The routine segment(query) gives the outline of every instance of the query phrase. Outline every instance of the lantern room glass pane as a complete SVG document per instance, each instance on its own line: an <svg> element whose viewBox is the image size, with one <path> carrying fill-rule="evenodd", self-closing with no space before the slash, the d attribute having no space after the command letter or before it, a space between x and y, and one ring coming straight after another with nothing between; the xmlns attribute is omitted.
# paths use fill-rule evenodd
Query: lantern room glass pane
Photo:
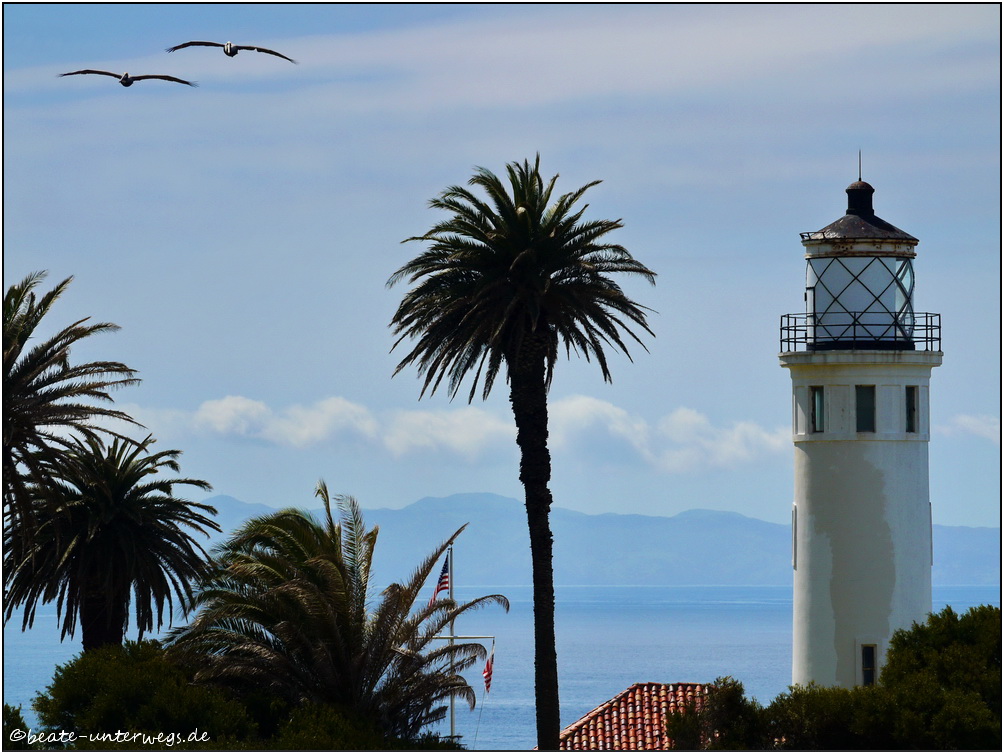
<svg viewBox="0 0 1004 754"><path fill-rule="evenodd" d="M813 325L812 342L817 345L860 344L877 344L884 341L897 344L890 347L912 347L914 320L912 300L913 273L911 260L895 257L852 256L808 259L806 282L813 295L806 297L806 309Z"/></svg>

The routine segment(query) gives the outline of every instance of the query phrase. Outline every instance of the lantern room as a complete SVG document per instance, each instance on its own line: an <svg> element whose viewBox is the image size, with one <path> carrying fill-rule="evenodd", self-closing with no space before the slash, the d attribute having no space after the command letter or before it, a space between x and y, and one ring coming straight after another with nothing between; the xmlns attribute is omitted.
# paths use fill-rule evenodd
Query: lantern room
<svg viewBox="0 0 1004 754"><path fill-rule="evenodd" d="M799 346L812 351L857 349L876 350L929 350L939 328L936 315L915 313L913 303L914 281L913 260L918 239L876 216L872 202L874 188L859 179L847 187L847 210L844 216L819 231L801 234L806 260L805 316L788 315L782 325L782 350L799 350Z"/></svg>

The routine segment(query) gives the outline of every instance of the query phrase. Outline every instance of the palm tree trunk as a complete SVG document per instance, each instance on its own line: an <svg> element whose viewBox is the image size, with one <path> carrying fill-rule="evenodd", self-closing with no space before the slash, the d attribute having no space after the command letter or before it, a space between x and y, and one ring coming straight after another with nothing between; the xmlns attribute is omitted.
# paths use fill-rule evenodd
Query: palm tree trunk
<svg viewBox="0 0 1004 754"><path fill-rule="evenodd" d="M548 485L551 473L549 451L547 445L547 393L545 381L545 345L542 338L531 336L525 340L519 356L510 362L510 399L517 429L517 443L521 451L520 478L525 490L525 502L530 536L533 588L535 656L535 686L537 729L537 748L541 751L555 751L559 750L560 720L554 615L555 607L552 550L553 540L549 523L549 515L552 498Z"/></svg>
<svg viewBox="0 0 1004 754"><path fill-rule="evenodd" d="M126 603L121 600L117 600L100 591L89 591L84 595L80 605L80 623L82 638L82 647L84 652L108 645L122 645L125 633Z"/></svg>

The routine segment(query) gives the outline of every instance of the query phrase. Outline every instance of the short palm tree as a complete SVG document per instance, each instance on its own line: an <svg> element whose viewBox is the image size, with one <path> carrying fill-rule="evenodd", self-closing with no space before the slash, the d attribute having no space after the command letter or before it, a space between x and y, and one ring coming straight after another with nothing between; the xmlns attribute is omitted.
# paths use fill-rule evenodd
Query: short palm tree
<svg viewBox="0 0 1004 754"><path fill-rule="evenodd" d="M445 715L444 700L456 696L474 706L474 692L460 673L486 654L481 644L436 642L435 637L460 614L494 602L508 610L508 601L501 595L488 595L460 605L448 598L424 605L416 597L442 554L463 529L453 535L420 564L406 583L387 586L373 610L369 609L371 564L379 530L366 530L358 503L350 497L336 497L341 522L334 521L327 487L321 482L316 490L324 505L324 518L319 523L308 512L291 508L251 520L215 551L216 571L199 589L194 605L199 610L191 624L172 633L171 648L199 668L195 681L228 685L238 689L264 690L294 704L314 703L347 707L375 721L387 735L409 739Z"/></svg>
<svg viewBox="0 0 1004 754"><path fill-rule="evenodd" d="M110 644L121 644L129 624L130 605L134 606L139 635L163 626L165 608L169 624L176 595L182 605L192 594L190 584L205 574L207 555L192 535L193 531L205 535L220 528L212 518L217 511L211 506L175 497L174 486L190 485L207 491L211 487L203 480L160 477L163 470L178 472L177 449L151 453L152 437L136 442L118 437L107 448L99 437L77 439L45 466L44 482L33 482L26 487L39 523L26 543L9 530L5 531L4 578L7 599L4 618L6 623L16 608L24 604L23 628L32 625L38 603L55 602L62 622L61 637L73 635L79 621L84 651Z"/></svg>
<svg viewBox="0 0 1004 754"><path fill-rule="evenodd" d="M447 377L451 396L455 396L467 374L474 374L468 401L473 400L480 381L485 399L504 364L521 456L520 479L524 486L531 547L535 626L535 677L538 749L558 750L560 728L554 622L550 475L546 400L560 346L597 361L605 380L611 380L604 349L609 345L629 355L622 333L645 347L630 327L635 326L651 334L643 307L630 300L609 275L619 273L638 275L653 283L656 274L634 259L622 246L605 241L606 234L622 226L621 221L581 219L587 205L575 206L595 181L551 201L557 175L545 184L539 172L539 154L533 166L527 161L507 165L509 188L489 170L479 167L468 183L486 192L486 201L467 188L452 186L429 204L451 215L414 241L429 242L428 249L396 271L387 285L405 280L414 285L405 295L391 322L398 345L408 337L417 342L394 372L414 364L424 377L423 392L434 392Z"/></svg>
<svg viewBox="0 0 1004 754"><path fill-rule="evenodd" d="M87 318L72 323L50 337L30 345L42 320L73 278L68 278L40 297L36 297L35 289L45 277L45 272L35 272L9 288L4 296L3 352L4 369L3 388L3 462L5 527L31 538L33 510L25 503L24 488L33 478L37 480L51 452L68 447L71 435L95 438L100 430L94 424L96 419L109 418L132 422L125 413L94 403L111 401L109 390L138 382L133 370L118 362L105 361L71 364L70 349L90 335L118 329L116 325L108 323L87 324Z"/></svg>

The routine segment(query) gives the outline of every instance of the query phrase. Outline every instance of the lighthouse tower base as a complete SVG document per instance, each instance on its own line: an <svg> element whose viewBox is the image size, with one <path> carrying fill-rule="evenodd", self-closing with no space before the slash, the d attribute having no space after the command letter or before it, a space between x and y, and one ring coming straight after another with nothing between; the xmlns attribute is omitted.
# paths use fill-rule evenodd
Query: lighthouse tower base
<svg viewBox="0 0 1004 754"><path fill-rule="evenodd" d="M830 350L781 353L781 365L790 370L793 388L794 502L792 513L794 586L792 683L850 687L876 682L893 632L925 620L932 608L931 585L932 547L928 473L929 385L932 368L941 364L941 351L873 350Z"/></svg>

